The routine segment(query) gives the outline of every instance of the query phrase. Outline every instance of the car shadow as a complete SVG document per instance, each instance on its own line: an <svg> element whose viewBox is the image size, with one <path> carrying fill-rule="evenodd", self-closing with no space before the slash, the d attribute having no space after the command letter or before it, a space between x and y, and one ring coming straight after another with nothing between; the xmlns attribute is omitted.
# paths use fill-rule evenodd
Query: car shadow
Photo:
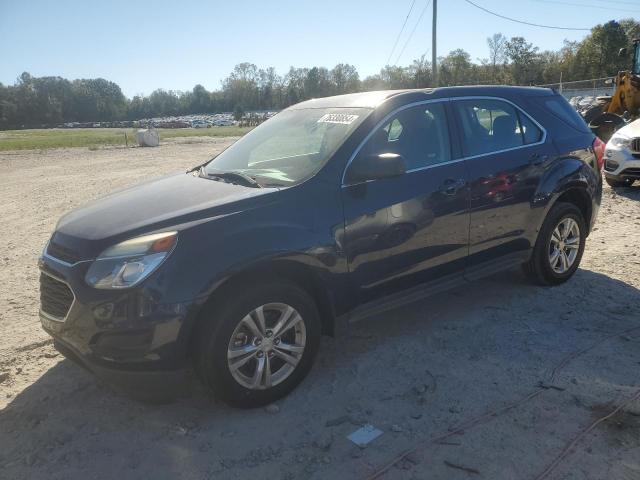
<svg viewBox="0 0 640 480"><path fill-rule="evenodd" d="M292 394L277 403L278 409L238 410L218 402L196 384L188 396L166 405L142 404L110 389L68 360L62 360L14 398L0 414L0 470L10 478L161 478L302 478L358 478L371 469L367 462L378 463L392 451L410 446L415 438L459 422L462 414L477 413L535 385L553 365L569 353L608 334L639 326L640 291L628 283L581 268L570 282L552 289L530 285L519 271L509 271L348 326L338 338L324 338L316 365L307 378ZM347 434L368 422L386 432L376 445L363 453L345 438ZM608 357L599 355L597 365L588 364L589 375L601 375L619 382L630 382L632 371L608 364Z"/></svg>
<svg viewBox="0 0 640 480"><path fill-rule="evenodd" d="M640 200L640 181L636 181L632 186L622 187L611 187L611 190L620 196L634 200Z"/></svg>

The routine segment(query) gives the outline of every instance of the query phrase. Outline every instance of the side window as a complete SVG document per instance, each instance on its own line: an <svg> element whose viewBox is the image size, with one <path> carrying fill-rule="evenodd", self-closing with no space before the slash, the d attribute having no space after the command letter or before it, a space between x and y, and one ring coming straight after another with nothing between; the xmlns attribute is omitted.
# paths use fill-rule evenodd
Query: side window
<svg viewBox="0 0 640 480"><path fill-rule="evenodd" d="M536 143L542 140L543 134L539 127L526 115L521 112L518 112L520 123L520 130L523 136L525 145Z"/></svg>
<svg viewBox="0 0 640 480"><path fill-rule="evenodd" d="M376 155L386 153L393 153L401 155L405 161L407 170L412 170L449 161L451 157L446 115L443 103L430 103L412 107L402 110L392 117L375 131L366 144L360 151L359 155Z"/></svg>
<svg viewBox="0 0 640 480"><path fill-rule="evenodd" d="M463 147L466 155L471 156L518 147L530 142L525 142L526 130L529 130L528 138L534 138L541 133L533 123L529 121L529 125L521 124L517 109L507 102L496 100L475 99L455 101L454 105L462 124L462 132L464 140Z"/></svg>
<svg viewBox="0 0 640 480"><path fill-rule="evenodd" d="M401 134L403 129L402 125L396 117L390 124L388 124L385 128L388 134L388 142L394 142L398 140Z"/></svg>

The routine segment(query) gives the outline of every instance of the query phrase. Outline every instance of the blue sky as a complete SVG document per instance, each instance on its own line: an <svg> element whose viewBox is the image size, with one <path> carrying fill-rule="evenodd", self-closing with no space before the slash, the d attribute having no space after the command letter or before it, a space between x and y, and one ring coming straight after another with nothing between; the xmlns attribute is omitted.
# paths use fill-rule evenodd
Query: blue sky
<svg viewBox="0 0 640 480"><path fill-rule="evenodd" d="M57 75L72 79L102 77L119 83L126 95L147 94L156 88L187 90L199 83L211 90L219 88L221 80L240 62L247 61L262 67L273 66L283 75L290 66L332 66L341 62L354 64L362 76L377 73L387 60L412 0L327 0L310 2L302 0L150 1L0 0L0 82L11 85L22 71L27 71L36 76ZM542 49L559 49L564 39L579 40L588 32L547 30L513 23L489 15L460 0L439 0L438 54L443 55L456 48L465 48L474 59L487 57L486 37L499 31L507 37L522 35ZM531 22L571 27L589 27L607 20L640 16L640 0L473 0L478 4L502 14ZM407 64L424 53L431 55L431 10L430 6L398 63ZM391 62L395 60L425 5L426 0L417 0Z"/></svg>

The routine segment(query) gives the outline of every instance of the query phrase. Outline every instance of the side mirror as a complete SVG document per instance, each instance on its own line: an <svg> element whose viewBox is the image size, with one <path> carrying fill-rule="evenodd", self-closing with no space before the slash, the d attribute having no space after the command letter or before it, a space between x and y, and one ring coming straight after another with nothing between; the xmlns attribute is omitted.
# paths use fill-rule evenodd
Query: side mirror
<svg viewBox="0 0 640 480"><path fill-rule="evenodd" d="M627 56L628 52L627 48L625 47L624 47L619 50L618 54L620 57L624 57Z"/></svg>
<svg viewBox="0 0 640 480"><path fill-rule="evenodd" d="M404 159L401 155L393 153L381 153L383 154L361 155L356 156L349 167L347 173L345 180L346 184L352 184L364 182L370 180L389 178L402 175L406 172L406 167Z"/></svg>

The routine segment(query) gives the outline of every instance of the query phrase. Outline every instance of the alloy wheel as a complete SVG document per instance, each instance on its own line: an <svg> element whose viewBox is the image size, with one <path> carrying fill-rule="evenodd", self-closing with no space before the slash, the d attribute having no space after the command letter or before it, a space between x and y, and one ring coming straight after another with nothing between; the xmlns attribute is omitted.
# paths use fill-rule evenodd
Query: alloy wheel
<svg viewBox="0 0 640 480"><path fill-rule="evenodd" d="M572 218L566 216L558 224L553 231L549 245L549 251L548 255L549 263L553 271L558 274L564 274L571 268L575 261L580 247L580 231L578 223Z"/></svg>
<svg viewBox="0 0 640 480"><path fill-rule="evenodd" d="M306 345L306 327L302 317L292 306L282 303L270 303L257 307L241 319L234 331L228 344L227 361L229 370L235 380L244 387L253 390L263 390L271 388L286 380L293 372L301 359Z"/></svg>

